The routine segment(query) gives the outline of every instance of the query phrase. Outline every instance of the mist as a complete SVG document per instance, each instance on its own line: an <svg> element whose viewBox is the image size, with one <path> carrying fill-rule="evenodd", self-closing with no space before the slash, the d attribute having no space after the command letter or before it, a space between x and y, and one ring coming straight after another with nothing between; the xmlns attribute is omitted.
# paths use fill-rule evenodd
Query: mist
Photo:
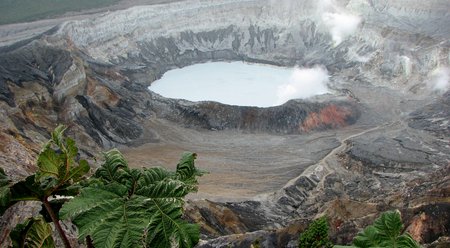
<svg viewBox="0 0 450 248"><path fill-rule="evenodd" d="M333 41L335 46L339 45L343 40L352 34L356 31L361 21L360 17L352 15L335 13L325 13L321 16L325 24L329 29L329 31L332 36Z"/></svg>
<svg viewBox="0 0 450 248"><path fill-rule="evenodd" d="M298 99L296 98L304 99L313 96L328 93L328 89L327 84L329 81L329 76L327 70L321 67L315 67L311 68L295 68L290 77L288 83L279 86L277 92L277 104L282 104L291 99Z"/></svg>
<svg viewBox="0 0 450 248"><path fill-rule="evenodd" d="M357 31L362 18L357 15L351 14L339 6L335 1L329 0L322 0L317 3L317 12L326 27L331 35L335 46L339 45L344 40Z"/></svg>
<svg viewBox="0 0 450 248"><path fill-rule="evenodd" d="M439 67L432 71L431 74L431 79L429 83L429 85L433 91L440 92L445 92L449 89L450 69L446 67Z"/></svg>

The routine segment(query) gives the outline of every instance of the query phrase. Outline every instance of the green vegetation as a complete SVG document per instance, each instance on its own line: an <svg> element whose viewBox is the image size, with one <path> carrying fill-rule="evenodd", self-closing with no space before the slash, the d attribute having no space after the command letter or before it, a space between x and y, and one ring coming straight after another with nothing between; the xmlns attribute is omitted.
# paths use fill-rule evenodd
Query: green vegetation
<svg viewBox="0 0 450 248"><path fill-rule="evenodd" d="M401 233L404 228L399 211L389 211L382 214L379 218L374 221L374 224L367 227L354 238L352 246L347 246L335 245L334 247L328 237L328 227L327 218L324 216L313 221L305 231L300 235L299 244L299 248L325 248L329 247L340 248L420 248L420 246L407 232Z"/></svg>
<svg viewBox="0 0 450 248"><path fill-rule="evenodd" d="M77 1L69 0L2 0L0 3L0 25L12 23L24 22L53 17L72 11L79 11L94 8L98 8L112 5L120 0L75 0Z"/></svg>
<svg viewBox="0 0 450 248"><path fill-rule="evenodd" d="M64 205L60 213L63 219L69 218L78 226L81 238L91 235L95 247L142 247L143 243L147 247L192 247L199 241L199 227L181 219L183 212L183 197L197 188L196 176L201 175L194 165L195 153L185 153L177 166L176 172L170 172L162 168L138 169L129 169L123 157L118 150L112 150L104 154L106 161L90 180L89 185L81 190L81 194Z"/></svg>
<svg viewBox="0 0 450 248"><path fill-rule="evenodd" d="M19 182L13 184L0 167L0 215L17 202L24 201L40 201L43 206L42 217L29 218L24 223L17 225L10 235L14 247L40 247L51 248L55 246L51 225L46 221L53 222L66 248L72 247L59 223L58 215L63 219L69 219L78 227L80 240L86 239L89 247L92 242L96 248L109 247L172 247L189 248L195 246L199 240L199 227L182 219L183 213L184 198L188 193L196 191L198 184L197 177L204 174L194 166L195 153L184 153L174 172L159 167L139 169L129 168L122 154L116 149L104 153L105 161L89 179L85 178L90 169L86 160L78 159L78 149L73 139L64 136L65 127L61 125L56 128L38 156L36 173ZM407 233L401 233L404 228L399 211L390 211L383 214L354 238L353 246L333 246L338 248L347 247L367 248L371 247L384 248L392 247L399 248L417 248L421 246ZM299 248L324 248L333 247L329 239L327 218L324 216L312 222L299 239ZM55 199L55 195L62 196L74 196L71 200L67 198ZM251 247L260 247L260 240L256 240Z"/></svg>
<svg viewBox="0 0 450 248"><path fill-rule="evenodd" d="M253 241L250 248L261 248L261 243L260 239L255 239L257 240Z"/></svg>
<svg viewBox="0 0 450 248"><path fill-rule="evenodd" d="M13 248L21 248L25 247L30 248L51 248L56 247L52 235L52 230L51 225L41 218L29 218L23 223L17 225L15 229L11 232L10 236L12 240Z"/></svg>
<svg viewBox="0 0 450 248"><path fill-rule="evenodd" d="M299 243L299 248L326 248L333 247L333 245L329 239L328 234L329 226L328 228L327 216L322 216L312 222L304 232L300 234Z"/></svg>
<svg viewBox="0 0 450 248"><path fill-rule="evenodd" d="M420 248L420 246L407 232L402 234L403 226L400 214L398 211L389 211L382 214L379 218L375 220L374 224L367 227L354 238L353 242L353 246L335 246L336 248L341 247L350 247L367 248L371 247L384 248Z"/></svg>
<svg viewBox="0 0 450 248"><path fill-rule="evenodd" d="M57 215L53 209L49 197L54 195L67 196L72 196L77 195L81 186L79 183L87 172L89 172L90 168L86 160L76 160L78 153L78 149L73 139L64 137L65 126L60 125L52 133L51 138L44 147L38 156L37 163L38 168L36 173L28 177L23 181L13 184L8 180L3 170L0 171L0 214L2 215L7 208L20 201L40 201L54 224L66 247L70 247L68 240L58 221Z"/></svg>
<svg viewBox="0 0 450 248"><path fill-rule="evenodd" d="M70 219L78 226L80 239L85 239L89 245L92 240L96 248L107 247L192 247L199 241L199 226L182 221L184 198L189 192L197 191L197 177L203 174L194 167L195 153L185 153L178 164L175 173L161 168L139 169L130 169L121 153L114 149L104 154L105 162L90 179L84 178L91 168L86 161L77 159L78 150L74 141L63 136L65 126L58 126L52 134L51 138L40 153L37 161L38 169L36 173L19 182L14 184L9 181L4 171L0 169L0 214L3 215L7 208L20 201L40 201L43 205L43 217L49 216L49 221L53 222L66 248L71 246L59 223L58 215L66 219ZM54 247L54 241L51 235L51 226L41 217L29 219L16 227L10 236L15 247ZM54 195L75 197L67 202L68 198L54 199Z"/></svg>

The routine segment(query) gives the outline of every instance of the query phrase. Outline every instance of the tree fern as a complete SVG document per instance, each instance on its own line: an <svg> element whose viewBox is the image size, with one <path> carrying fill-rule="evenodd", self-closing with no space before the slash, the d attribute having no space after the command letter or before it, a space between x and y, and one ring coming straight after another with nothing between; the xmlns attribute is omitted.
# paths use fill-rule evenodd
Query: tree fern
<svg viewBox="0 0 450 248"><path fill-rule="evenodd" d="M190 224L182 219L184 198L188 193L196 190L197 182L196 177L202 174L194 167L195 153L185 153L181 159L174 173L161 168L139 169L130 169L121 153L117 149L104 153L105 162L96 172L86 188L81 190L81 194L65 204L60 212L62 218L69 218L78 226L80 238L84 238L88 235L92 237L95 247L140 247L144 246L151 247L193 247L199 240L199 229L196 225Z"/></svg>

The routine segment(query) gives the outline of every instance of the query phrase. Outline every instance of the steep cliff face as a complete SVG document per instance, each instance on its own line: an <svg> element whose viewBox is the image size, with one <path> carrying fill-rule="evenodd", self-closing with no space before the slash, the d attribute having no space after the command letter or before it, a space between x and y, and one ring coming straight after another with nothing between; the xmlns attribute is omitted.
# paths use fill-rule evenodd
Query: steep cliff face
<svg viewBox="0 0 450 248"><path fill-rule="evenodd" d="M172 4L168 6L136 7L123 11L104 15L95 19L64 24L59 33L69 38L72 42L98 61L120 65L126 68L146 67L147 72L157 78L166 69L211 60L240 60L261 61L283 65L297 65L304 66L321 64L334 73L348 68L359 69L365 75L376 74L368 78L372 83L383 84L379 78L387 79L391 85L408 83L412 76L425 76L437 66L448 64L448 39L450 32L445 22L450 19L443 10L450 5L442 0L424 4L419 1L405 3L401 2L365 1L230 1L191 1ZM333 37L340 29L338 20L330 26L324 18L323 13L361 16L363 22L361 26L339 44L333 43ZM411 76L411 69L418 69Z"/></svg>
<svg viewBox="0 0 450 248"><path fill-rule="evenodd" d="M431 243L440 236L449 236L448 223L439 220L441 214L448 214L448 166L450 162L449 143L449 108L448 78L436 78L435 72L449 67L450 29L449 2L445 0L421 1L379 1L345 0L336 1L208 0L204 1L185 1L162 5L135 7L125 10L97 15L85 20L69 21L38 36L0 48L0 141L0 163L15 180L19 180L34 170L34 158L51 131L59 122L69 125L68 135L75 137L85 155L93 157L101 150L117 146L135 147L147 143L164 146L200 149L199 155L225 154L219 162L214 159L206 160L218 166L227 164L244 175L242 181L226 181L235 188L251 188L250 192L263 193L240 201L191 200L187 217L201 224L204 238L218 238L205 243L204 247L246 246L258 239L264 247L289 247L311 219L325 212L331 217L333 239L339 243L349 242L355 233L370 222L381 211L394 208L401 210L412 233L424 243ZM230 61L235 60L299 67L322 65L329 71L332 94L307 100L293 100L281 106L266 108L230 106L212 102L192 102L176 99L168 99L148 91L147 87L169 69L209 61ZM354 27L342 26L339 18L354 21ZM245 176L259 173L261 177L246 181ZM232 174L221 167L211 173ZM206 186L213 188L222 182L216 180ZM220 174L217 178L228 180Z"/></svg>

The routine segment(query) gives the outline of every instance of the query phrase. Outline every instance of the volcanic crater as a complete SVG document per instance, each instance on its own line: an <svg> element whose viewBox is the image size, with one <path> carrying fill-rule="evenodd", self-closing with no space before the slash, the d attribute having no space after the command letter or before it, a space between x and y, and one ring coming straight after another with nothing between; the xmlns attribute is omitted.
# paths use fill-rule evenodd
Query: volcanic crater
<svg viewBox="0 0 450 248"><path fill-rule="evenodd" d="M448 84L450 16L443 10L450 5L447 0L419 1L379 1L345 0L339 1L237 0L189 1L140 6L111 12L91 14L88 18L66 21L38 35L17 40L3 39L0 48L1 155L0 160L7 173L19 180L35 170L34 159L41 146L57 123L69 125L68 134L76 138L83 154L93 158L102 150L117 147L124 152L131 166L174 166L184 150L198 153L197 167L210 172L201 178L199 192L189 196L186 217L201 224L203 242L199 247L248 247L256 238L266 247L295 247L298 231L305 229L307 221L326 213L332 221L331 233L335 242L347 243L361 227L383 210L400 208L409 229L416 227L420 212L429 214L422 228L440 218L447 219L429 235L430 229L412 232L423 243L431 243L441 236L448 236L450 205L449 199L450 129L450 97ZM281 105L266 108L223 104L211 101L194 102L162 97L147 88L169 70L196 64L219 61L240 61L278 66L310 68L321 66L328 71L330 93L305 99L293 99ZM356 20L355 25L340 27L339 19Z"/></svg>

